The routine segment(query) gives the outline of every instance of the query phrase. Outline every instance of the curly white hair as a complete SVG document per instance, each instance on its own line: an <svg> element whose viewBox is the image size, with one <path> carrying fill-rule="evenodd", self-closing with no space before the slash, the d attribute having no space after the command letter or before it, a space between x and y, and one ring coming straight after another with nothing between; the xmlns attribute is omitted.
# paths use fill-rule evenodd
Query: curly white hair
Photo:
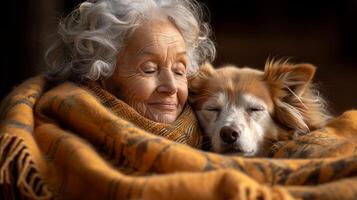
<svg viewBox="0 0 357 200"><path fill-rule="evenodd" d="M48 48L45 55L45 59L48 66L47 77L53 80L61 81L69 79L75 81L92 80L96 80L102 77L110 77L115 70L117 54L121 51L126 38L139 26L146 21L155 19L155 17L165 16L176 26L181 33L186 43L190 64L188 74L195 72L203 61L213 61L216 51L213 41L210 39L211 31L209 24L203 21L204 13L201 5L196 0L104 0L92 1L88 0L79 5L75 10L61 21L58 26L58 37L54 43Z"/></svg>

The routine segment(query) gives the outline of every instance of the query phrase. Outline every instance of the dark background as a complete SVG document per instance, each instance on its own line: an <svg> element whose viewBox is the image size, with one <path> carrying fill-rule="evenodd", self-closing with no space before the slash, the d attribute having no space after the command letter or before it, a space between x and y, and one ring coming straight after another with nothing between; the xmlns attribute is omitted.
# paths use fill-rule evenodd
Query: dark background
<svg viewBox="0 0 357 200"><path fill-rule="evenodd" d="M224 64L232 64L255 67L262 69L267 58L291 58L291 62L310 62L318 67L317 74L315 80L318 84L322 94L328 100L331 110L335 114L339 114L345 110L357 107L357 0L342 0L334 2L325 2L305 0L294 1L278 0L264 1L260 0L240 1L234 1L201 0L209 11L208 18L212 27L218 54L214 64L218 66ZM1 21L2 45L0 76L0 98L4 97L13 87L25 79L37 73L44 64L42 58L47 39L54 30L59 18L70 12L81 1L77 0L13 0L2 3Z"/></svg>

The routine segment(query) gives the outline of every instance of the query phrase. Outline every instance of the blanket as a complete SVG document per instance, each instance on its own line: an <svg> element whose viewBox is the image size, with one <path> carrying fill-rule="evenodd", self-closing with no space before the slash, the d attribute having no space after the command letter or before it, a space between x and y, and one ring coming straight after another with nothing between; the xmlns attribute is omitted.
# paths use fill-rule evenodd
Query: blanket
<svg viewBox="0 0 357 200"><path fill-rule="evenodd" d="M94 85L79 85L67 82L50 89L44 77L38 76L28 80L14 89L2 103L0 109L0 199L220 199L357 199L357 111L348 111L332 120L323 128L290 141L281 142L276 144L271 158L248 158L215 154L197 149L202 143L194 116L188 107L184 110L177 123L169 125L152 123L143 119L139 120L134 111L122 112L127 108L114 97Z"/></svg>

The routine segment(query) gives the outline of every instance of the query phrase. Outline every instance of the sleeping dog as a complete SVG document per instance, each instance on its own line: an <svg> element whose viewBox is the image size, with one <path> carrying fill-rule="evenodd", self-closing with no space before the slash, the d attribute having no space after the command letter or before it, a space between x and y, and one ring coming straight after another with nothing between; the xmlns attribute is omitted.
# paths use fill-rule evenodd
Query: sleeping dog
<svg viewBox="0 0 357 200"><path fill-rule="evenodd" d="M276 141L285 140L300 134L305 134L311 131L319 128L325 124L329 116L326 110L324 101L313 86L312 79L315 73L315 67L310 64L292 64L285 61L267 61L264 71L248 68L239 68L235 66L225 66L215 70L209 63L205 63L200 69L198 73L189 78L189 86L190 94L189 101L196 113L200 124L204 132L211 139L212 149L214 152L247 156L267 156L269 149Z"/></svg>

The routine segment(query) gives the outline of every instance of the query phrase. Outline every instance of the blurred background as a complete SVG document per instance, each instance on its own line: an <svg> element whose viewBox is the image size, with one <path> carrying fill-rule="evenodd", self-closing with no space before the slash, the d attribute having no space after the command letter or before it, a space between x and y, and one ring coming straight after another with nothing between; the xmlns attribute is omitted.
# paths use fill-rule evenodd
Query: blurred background
<svg viewBox="0 0 357 200"><path fill-rule="evenodd" d="M235 64L239 66L248 66L262 69L266 60L270 58L291 58L291 62L309 62L318 67L315 79L323 95L329 103L332 113L339 114L348 109L357 108L357 0L343 0L320 3L319 1L302 0L296 1L277 0L269 1L256 0L244 1L235 1L234 6L232 1L200 0L209 12L208 18L212 27L218 54L214 65L219 66L225 64ZM1 19L2 45L0 76L0 100L13 88L27 78L35 74L44 66L43 55L48 37L55 31L59 18L65 16L77 5L83 1L77 0L13 0L4 2Z"/></svg>

